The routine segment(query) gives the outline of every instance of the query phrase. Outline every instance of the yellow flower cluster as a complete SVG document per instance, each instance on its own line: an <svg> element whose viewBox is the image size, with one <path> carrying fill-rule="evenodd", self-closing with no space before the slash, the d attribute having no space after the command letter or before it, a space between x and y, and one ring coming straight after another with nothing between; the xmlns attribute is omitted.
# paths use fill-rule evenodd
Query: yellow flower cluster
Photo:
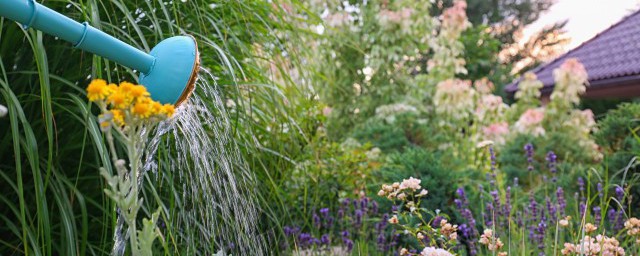
<svg viewBox="0 0 640 256"><path fill-rule="evenodd" d="M174 114L175 110L174 106L170 104L162 104L151 99L149 93L143 85L137 85L127 82L123 82L118 85L114 84L108 84L105 80L97 79L91 82L86 89L88 99L93 102L101 102L108 108L109 112L104 114L110 117L118 126L124 126L128 122L136 120L144 120L152 118L158 118L162 119L170 117ZM109 124L103 121L100 126L108 126Z"/></svg>

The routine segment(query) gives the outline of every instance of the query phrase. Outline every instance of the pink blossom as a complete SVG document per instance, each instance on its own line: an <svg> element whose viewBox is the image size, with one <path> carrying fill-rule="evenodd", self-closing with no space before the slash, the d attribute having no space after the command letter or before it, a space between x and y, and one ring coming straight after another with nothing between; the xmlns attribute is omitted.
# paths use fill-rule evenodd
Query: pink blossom
<svg viewBox="0 0 640 256"><path fill-rule="evenodd" d="M442 26L448 28L456 30L463 30L467 25L467 21L466 8L467 6L466 1L460 0L456 1L452 7L445 10L442 15Z"/></svg>
<svg viewBox="0 0 640 256"><path fill-rule="evenodd" d="M493 83L486 78L483 78L474 82L474 86L476 90L477 91L482 94L487 94L492 93L495 87Z"/></svg>
<svg viewBox="0 0 640 256"><path fill-rule="evenodd" d="M325 117L328 117L332 112L332 108L327 106L323 108L322 112Z"/></svg>
<svg viewBox="0 0 640 256"><path fill-rule="evenodd" d="M544 134L545 132L541 125L542 121L544 118L544 113L543 109L537 108L539 109L529 109L523 113L519 119L515 124L515 128L520 132L524 133L528 133L536 136Z"/></svg>
<svg viewBox="0 0 640 256"><path fill-rule="evenodd" d="M400 190L407 189L411 189L414 191L418 190L422 187L420 186L421 180L411 177L408 179L404 179L400 185L400 187L399 185Z"/></svg>
<svg viewBox="0 0 640 256"><path fill-rule="evenodd" d="M544 117L544 113L542 110L538 109L529 109L523 113L518 122L522 122L523 126L524 125L530 126L539 124L543 119Z"/></svg>
<svg viewBox="0 0 640 256"><path fill-rule="evenodd" d="M501 123L495 123L483 128L483 132L486 137L492 138L499 137L505 134L509 133L509 127L508 123L504 122L499 122Z"/></svg>
<svg viewBox="0 0 640 256"><path fill-rule="evenodd" d="M586 81L588 77L587 72L584 66L575 58L570 58L565 61L559 68L565 71L571 76L575 77L577 80Z"/></svg>

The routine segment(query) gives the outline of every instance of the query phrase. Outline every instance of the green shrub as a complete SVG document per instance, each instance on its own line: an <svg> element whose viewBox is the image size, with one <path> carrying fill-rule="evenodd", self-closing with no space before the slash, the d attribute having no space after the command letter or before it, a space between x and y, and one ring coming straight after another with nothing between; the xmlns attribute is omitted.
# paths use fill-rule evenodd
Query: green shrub
<svg viewBox="0 0 640 256"><path fill-rule="evenodd" d="M640 143L634 136L632 130L639 125L638 120L640 120L640 104L636 103L625 103L620 105L615 109L608 112L598 125L598 130L595 134L596 141L603 151L607 156L607 162L610 170L619 170L627 166L632 157L636 156L640 149Z"/></svg>
<svg viewBox="0 0 640 256"><path fill-rule="evenodd" d="M552 132L542 136L537 137L523 134L515 136L512 140L508 140L505 145L498 149L498 161L500 164L500 168L506 175L507 180L511 180L518 177L522 186L536 185L543 180L543 176L551 177L545 158L548 152L552 151L557 155L559 164L558 168L559 184L569 183L575 181L574 177L580 172L589 168L595 162L582 152L583 149L574 138L559 132ZM524 148L530 142L534 148L533 174L529 174L528 168L528 164Z"/></svg>
<svg viewBox="0 0 640 256"><path fill-rule="evenodd" d="M456 172L446 169L442 166L441 160L445 156L441 153L434 153L422 148L415 147L411 147L402 152L394 153L388 156L383 166L375 174L376 180L381 182L368 191L377 192L382 184L391 181L400 181L412 177L422 180L422 187L429 191L428 199L421 203L425 208L432 209L440 209L444 211L450 207L452 202L459 178ZM384 207L390 207L388 199L381 202Z"/></svg>

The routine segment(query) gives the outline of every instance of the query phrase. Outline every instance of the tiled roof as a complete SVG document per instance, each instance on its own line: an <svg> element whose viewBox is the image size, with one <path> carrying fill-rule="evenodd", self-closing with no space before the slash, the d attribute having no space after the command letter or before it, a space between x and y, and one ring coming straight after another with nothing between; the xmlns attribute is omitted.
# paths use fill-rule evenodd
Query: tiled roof
<svg viewBox="0 0 640 256"><path fill-rule="evenodd" d="M553 70L559 67L567 58L577 58L586 68L588 75L589 84L605 84L605 80L618 79L639 75L640 73L640 11L636 11L584 43L572 50L550 62L542 65L532 70L544 85L542 90L547 92L551 91L554 85ZM520 81L519 79L504 87L507 92L512 93L517 90L517 86Z"/></svg>

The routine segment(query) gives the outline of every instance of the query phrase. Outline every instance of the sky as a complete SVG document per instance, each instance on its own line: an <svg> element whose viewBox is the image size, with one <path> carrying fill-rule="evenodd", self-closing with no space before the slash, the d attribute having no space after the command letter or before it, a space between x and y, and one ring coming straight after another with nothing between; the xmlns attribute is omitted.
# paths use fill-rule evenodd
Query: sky
<svg viewBox="0 0 640 256"><path fill-rule="evenodd" d="M543 28L544 26L552 24L559 21L568 20L565 30L567 31L566 35L572 39L565 49L569 50L579 45L583 42L590 39L602 31L621 20L625 16L640 8L640 0L556 0L556 3L534 23L528 26L524 32L524 36L527 37Z"/></svg>

